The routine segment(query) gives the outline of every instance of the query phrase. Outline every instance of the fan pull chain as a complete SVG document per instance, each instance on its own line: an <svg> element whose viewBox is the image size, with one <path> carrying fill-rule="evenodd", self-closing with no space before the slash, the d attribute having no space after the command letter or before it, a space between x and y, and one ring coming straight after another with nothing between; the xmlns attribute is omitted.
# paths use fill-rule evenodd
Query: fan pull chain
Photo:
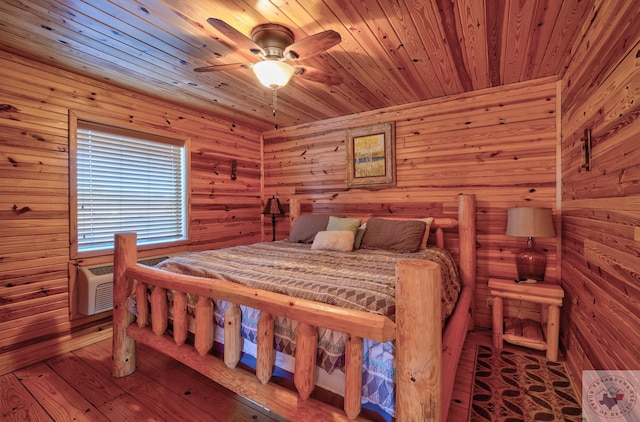
<svg viewBox="0 0 640 422"><path fill-rule="evenodd" d="M277 89L273 89L273 111L274 123L274 127L277 131L278 128L277 119Z"/></svg>

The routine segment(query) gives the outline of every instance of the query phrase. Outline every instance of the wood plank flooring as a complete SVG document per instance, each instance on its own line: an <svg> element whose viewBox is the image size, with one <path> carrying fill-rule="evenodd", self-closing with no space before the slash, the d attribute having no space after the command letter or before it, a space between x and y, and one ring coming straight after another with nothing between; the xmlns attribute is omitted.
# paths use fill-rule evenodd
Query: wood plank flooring
<svg viewBox="0 0 640 422"><path fill-rule="evenodd" d="M138 345L137 362L138 370L129 376L120 379L111 377L111 340L109 339L47 360L4 375L0 377L0 421L144 421L194 420L227 422L232 421L285 421L282 418L220 386L178 362L154 352L142 345ZM454 395L448 417L449 421L467 421L471 394L475 350L477 344L490 344L491 340L489 330L468 334L457 373Z"/></svg>

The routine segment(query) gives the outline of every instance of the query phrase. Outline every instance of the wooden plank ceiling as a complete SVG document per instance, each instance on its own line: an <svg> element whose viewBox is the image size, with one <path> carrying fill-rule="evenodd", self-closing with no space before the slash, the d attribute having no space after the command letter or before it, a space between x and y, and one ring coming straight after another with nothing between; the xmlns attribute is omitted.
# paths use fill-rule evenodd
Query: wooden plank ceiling
<svg viewBox="0 0 640 422"><path fill-rule="evenodd" d="M255 25L271 22L284 25L292 31L296 41L328 29L336 30L343 38L340 44L300 62L338 75L344 81L338 85L327 85L297 77L278 91L277 123L282 127L552 75L561 75L570 57L571 45L584 31L585 19L596 0L323 0L205 0L1 0L0 5L0 48L51 65L200 110L207 111L259 130L273 129L274 122L271 90L260 85L250 68L197 74L192 69L215 64L252 63L260 59L248 51L236 48L235 44L207 23L209 16L220 19L249 37Z"/></svg>

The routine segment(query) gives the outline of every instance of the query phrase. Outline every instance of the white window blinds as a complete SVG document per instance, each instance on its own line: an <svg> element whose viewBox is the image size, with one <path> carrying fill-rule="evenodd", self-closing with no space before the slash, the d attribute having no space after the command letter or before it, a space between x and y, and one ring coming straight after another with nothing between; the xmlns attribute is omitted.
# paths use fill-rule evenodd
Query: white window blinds
<svg viewBox="0 0 640 422"><path fill-rule="evenodd" d="M185 149L184 143L173 140L143 139L144 134L78 121L77 146L77 212L78 252L112 248L115 232L136 232L139 245L169 242L186 239Z"/></svg>

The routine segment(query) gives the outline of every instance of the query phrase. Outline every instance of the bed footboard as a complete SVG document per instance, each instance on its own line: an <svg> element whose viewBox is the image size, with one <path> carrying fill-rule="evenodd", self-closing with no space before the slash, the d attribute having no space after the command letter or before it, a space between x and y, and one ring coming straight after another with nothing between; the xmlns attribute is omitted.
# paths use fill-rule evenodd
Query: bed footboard
<svg viewBox="0 0 640 422"><path fill-rule="evenodd" d="M398 420L436 420L440 410L440 287L440 272L438 264L422 260L402 260L397 267L399 295L409 298L397 302L397 325L385 317L294 298L250 288L223 281L189 277L146 267L136 263L135 234L116 235L116 256L114 278L114 299L113 376L126 376L135 370L135 342L139 341L180 361L228 388L292 420L321 419L332 413L335 420L357 419L361 408L363 337L383 342L398 338ZM240 325L236 313L238 303L263 310L265 317L262 323L264 334L259 336L258 350L273 349L273 315L280 315L300 321L298 332L299 343L297 351L294 381L298 394L268 383L273 364L273 353L258 353L256 375L234 367L239 358ZM315 384L315 353L317 341L316 325L349 333L345 372L345 400L344 411L308 398ZM187 292L201 297L196 307L194 347L184 344L186 324L175 324L173 339L165 334L168 322L168 311L165 298L167 289L173 289L181 295ZM225 349L223 362L208 353L213 344L212 300L213 296L231 302L229 320L225 322ZM137 291L145 292L148 284L156 286L150 300L158 306L152 306L150 312L146 300L138 301L138 323L134 324L134 317L124 304L133 287L134 279ZM174 302L176 315L184 313L184 300ZM429 300L436 300L439 306L429 307ZM425 331L435 333L425 337Z"/></svg>

